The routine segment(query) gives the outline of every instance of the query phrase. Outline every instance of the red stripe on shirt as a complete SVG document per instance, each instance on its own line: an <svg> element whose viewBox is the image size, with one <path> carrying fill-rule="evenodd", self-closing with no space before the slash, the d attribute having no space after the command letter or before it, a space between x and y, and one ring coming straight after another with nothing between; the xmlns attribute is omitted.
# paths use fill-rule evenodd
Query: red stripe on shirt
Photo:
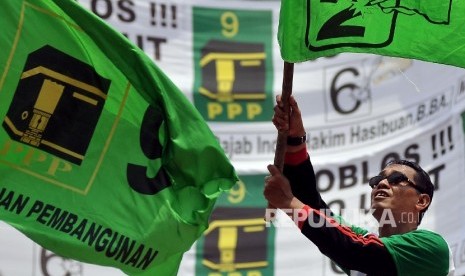
<svg viewBox="0 0 465 276"><path fill-rule="evenodd" d="M285 155L285 158L284 163L288 165L297 165L303 162L309 158L308 155L306 146L300 150L299 151L290 153L288 151Z"/></svg>
<svg viewBox="0 0 465 276"><path fill-rule="evenodd" d="M361 235L359 235L354 232L348 227L340 224L332 217L328 217L319 211L314 209L307 205L303 207L307 216L305 219L299 221L298 224L299 229L302 229L304 223L308 218L311 211L323 218L334 227L338 229L341 233L350 238L352 241L361 243L362 245L376 244L380 246L385 246L382 242L377 236L373 234L369 234L369 235L365 237ZM327 225L323 227L328 227Z"/></svg>

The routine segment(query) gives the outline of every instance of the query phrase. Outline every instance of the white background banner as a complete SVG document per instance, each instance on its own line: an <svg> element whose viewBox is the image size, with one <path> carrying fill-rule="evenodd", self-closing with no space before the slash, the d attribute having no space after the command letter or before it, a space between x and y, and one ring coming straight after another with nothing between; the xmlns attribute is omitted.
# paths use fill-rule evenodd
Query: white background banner
<svg viewBox="0 0 465 276"><path fill-rule="evenodd" d="M418 162L430 175L436 188L433 202L420 227L436 231L445 237L453 252L457 275L465 275L465 222L462 218L465 208L465 153L464 145L465 69L407 59L384 57L366 54L342 54L337 56L296 64L294 69L293 92L301 108L308 137L308 147L315 169L319 189L323 198L333 210L346 215L346 221L377 231L371 217L362 215L370 206L370 190L367 181L395 157ZM185 94L202 114L210 126L241 177L249 180L217 204L239 214L245 208L265 209L266 203L262 195L263 177L267 173L266 165L273 162L277 133L271 122L275 95L281 93L283 63L276 40L280 1L181 0L177 1L121 0L77 0L84 6L112 25L145 51ZM213 253L205 249L209 243L208 234L185 254L178 275L240 276L277 275L340 275L341 271L293 226L259 230L268 235L263 244L242 247L241 237L220 236L218 240L233 240L228 260L219 241ZM86 264L61 258L33 243L13 228L0 222L0 276L35 275L124 275L116 269ZM217 263L205 261L218 252ZM239 215L233 220L242 221Z"/></svg>

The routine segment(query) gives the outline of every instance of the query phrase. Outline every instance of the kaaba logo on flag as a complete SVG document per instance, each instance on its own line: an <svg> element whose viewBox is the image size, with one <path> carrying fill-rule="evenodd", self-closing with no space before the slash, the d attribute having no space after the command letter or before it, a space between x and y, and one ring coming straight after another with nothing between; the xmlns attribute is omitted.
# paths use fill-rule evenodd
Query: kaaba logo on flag
<svg viewBox="0 0 465 276"><path fill-rule="evenodd" d="M3 123L4 128L12 139L38 148L75 164L80 165L84 159L87 150L103 108L110 84L109 80L104 78L97 73L93 67L62 52L50 46L44 46L29 55L9 109Z"/></svg>
<svg viewBox="0 0 465 276"><path fill-rule="evenodd" d="M211 271L215 271L230 272L242 270L254 270L265 269L271 264L267 258L268 254L268 238L269 228L266 228L263 218L263 211L259 208L234 208L218 207L212 214L212 220L209 227L205 232L205 240L202 264Z"/></svg>
<svg viewBox="0 0 465 276"><path fill-rule="evenodd" d="M226 42L215 40L211 40L202 50L202 59L199 61L202 68L202 85L199 89L199 92L206 97L221 102L231 102L237 100L265 100L265 57L266 59L264 45L256 43L248 43Z"/></svg>

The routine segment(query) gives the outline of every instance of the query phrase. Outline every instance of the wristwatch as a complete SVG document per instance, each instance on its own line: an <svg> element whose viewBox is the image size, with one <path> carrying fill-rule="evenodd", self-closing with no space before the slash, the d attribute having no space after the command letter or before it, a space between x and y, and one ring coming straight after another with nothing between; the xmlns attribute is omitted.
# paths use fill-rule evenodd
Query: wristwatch
<svg viewBox="0 0 465 276"><path fill-rule="evenodd" d="M287 139L287 145L293 146L297 146L302 144L306 142L307 138L306 132L303 136L294 137L292 136L288 136Z"/></svg>

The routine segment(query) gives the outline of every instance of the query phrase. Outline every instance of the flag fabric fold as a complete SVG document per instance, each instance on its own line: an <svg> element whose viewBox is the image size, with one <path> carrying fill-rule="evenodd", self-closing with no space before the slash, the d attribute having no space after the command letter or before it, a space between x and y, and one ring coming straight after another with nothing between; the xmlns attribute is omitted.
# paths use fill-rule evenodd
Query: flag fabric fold
<svg viewBox="0 0 465 276"><path fill-rule="evenodd" d="M346 0L335 1L317 0L282 0L281 5L278 33L278 39L283 60L290 62L301 62L325 56L332 56L343 52L370 53L381 55L408 58L444 64L465 68L465 43L463 27L465 23L465 3L460 1L430 1L424 2L412 0L358 0L354 1Z"/></svg>
<svg viewBox="0 0 465 276"><path fill-rule="evenodd" d="M208 219L218 196L236 183L237 176L233 167L206 123L198 112L179 90L143 52L97 17L72 0L7 0L2 2L0 21L2 28L0 62L0 171L0 219L7 222L44 247L62 256L86 262L118 268L130 275L176 275L183 253L187 251L208 226Z"/></svg>

